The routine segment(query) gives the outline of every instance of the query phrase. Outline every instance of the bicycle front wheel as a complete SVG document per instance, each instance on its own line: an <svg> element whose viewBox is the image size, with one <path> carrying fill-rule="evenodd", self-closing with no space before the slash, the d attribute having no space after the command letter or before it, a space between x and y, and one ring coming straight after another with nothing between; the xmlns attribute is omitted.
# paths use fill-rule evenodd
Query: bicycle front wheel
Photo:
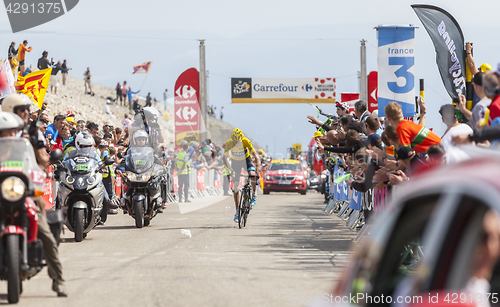
<svg viewBox="0 0 500 307"><path fill-rule="evenodd" d="M240 193L239 215L239 228L245 227L246 223L247 211L248 204L248 200L247 196L245 192L241 192L243 193Z"/></svg>

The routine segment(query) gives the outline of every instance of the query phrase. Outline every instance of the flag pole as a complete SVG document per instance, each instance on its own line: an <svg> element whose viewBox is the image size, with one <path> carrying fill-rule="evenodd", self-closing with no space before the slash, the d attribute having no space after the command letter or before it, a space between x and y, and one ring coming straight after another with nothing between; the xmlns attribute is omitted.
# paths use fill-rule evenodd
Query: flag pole
<svg viewBox="0 0 500 307"><path fill-rule="evenodd" d="M141 85L140 89L138 90L142 90L142 88L147 78L148 74L147 72L146 75L145 79L144 79L142 84Z"/></svg>

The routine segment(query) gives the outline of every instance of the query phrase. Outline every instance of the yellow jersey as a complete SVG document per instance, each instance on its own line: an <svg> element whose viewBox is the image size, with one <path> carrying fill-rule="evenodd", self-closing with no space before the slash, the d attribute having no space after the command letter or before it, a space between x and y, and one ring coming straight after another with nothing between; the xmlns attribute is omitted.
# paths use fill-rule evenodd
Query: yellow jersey
<svg viewBox="0 0 500 307"><path fill-rule="evenodd" d="M229 151L230 153L231 159L236 160L243 160L250 156L250 152L255 150L254 149L250 141L245 137L243 137L241 141L235 147L235 145L232 139L229 139L226 143L225 149L225 153L226 155Z"/></svg>

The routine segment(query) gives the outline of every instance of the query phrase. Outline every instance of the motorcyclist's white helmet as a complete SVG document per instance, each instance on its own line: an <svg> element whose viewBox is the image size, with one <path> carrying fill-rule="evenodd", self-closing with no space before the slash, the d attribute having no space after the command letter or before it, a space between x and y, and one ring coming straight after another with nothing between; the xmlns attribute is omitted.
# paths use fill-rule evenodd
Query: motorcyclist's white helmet
<svg viewBox="0 0 500 307"><path fill-rule="evenodd" d="M17 115L13 113L5 112L0 112L0 131L5 130L22 128L24 125L24 121Z"/></svg>
<svg viewBox="0 0 500 307"><path fill-rule="evenodd" d="M141 138L144 138L147 142L148 137L148 133L146 131L142 130L136 130L138 131L134 132L133 137L134 145L137 145L137 140Z"/></svg>
<svg viewBox="0 0 500 307"><path fill-rule="evenodd" d="M77 133L75 141L75 145L78 150L85 148L92 147L94 144L94 140L93 136L89 133L86 133L82 131L83 132Z"/></svg>
<svg viewBox="0 0 500 307"><path fill-rule="evenodd" d="M1 107L2 107L2 111L7 112L14 113L14 109L17 107L22 106L30 106L30 102L24 101L20 94L14 93L12 93L5 97L2 102Z"/></svg>

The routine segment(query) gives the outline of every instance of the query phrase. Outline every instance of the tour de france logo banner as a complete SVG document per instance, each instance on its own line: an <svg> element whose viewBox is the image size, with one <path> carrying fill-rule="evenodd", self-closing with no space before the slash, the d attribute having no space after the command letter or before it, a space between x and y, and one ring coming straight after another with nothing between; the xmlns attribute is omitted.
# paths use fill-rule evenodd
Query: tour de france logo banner
<svg viewBox="0 0 500 307"><path fill-rule="evenodd" d="M336 83L335 78L231 78L231 91L232 103L302 103L306 102L311 103L335 103L336 99Z"/></svg>
<svg viewBox="0 0 500 307"><path fill-rule="evenodd" d="M415 113L415 83L414 66L415 62L414 51L414 26L380 26L377 28L378 44L378 111L379 116L385 116L384 109L389 102L395 101L401 105L404 117L412 117Z"/></svg>

